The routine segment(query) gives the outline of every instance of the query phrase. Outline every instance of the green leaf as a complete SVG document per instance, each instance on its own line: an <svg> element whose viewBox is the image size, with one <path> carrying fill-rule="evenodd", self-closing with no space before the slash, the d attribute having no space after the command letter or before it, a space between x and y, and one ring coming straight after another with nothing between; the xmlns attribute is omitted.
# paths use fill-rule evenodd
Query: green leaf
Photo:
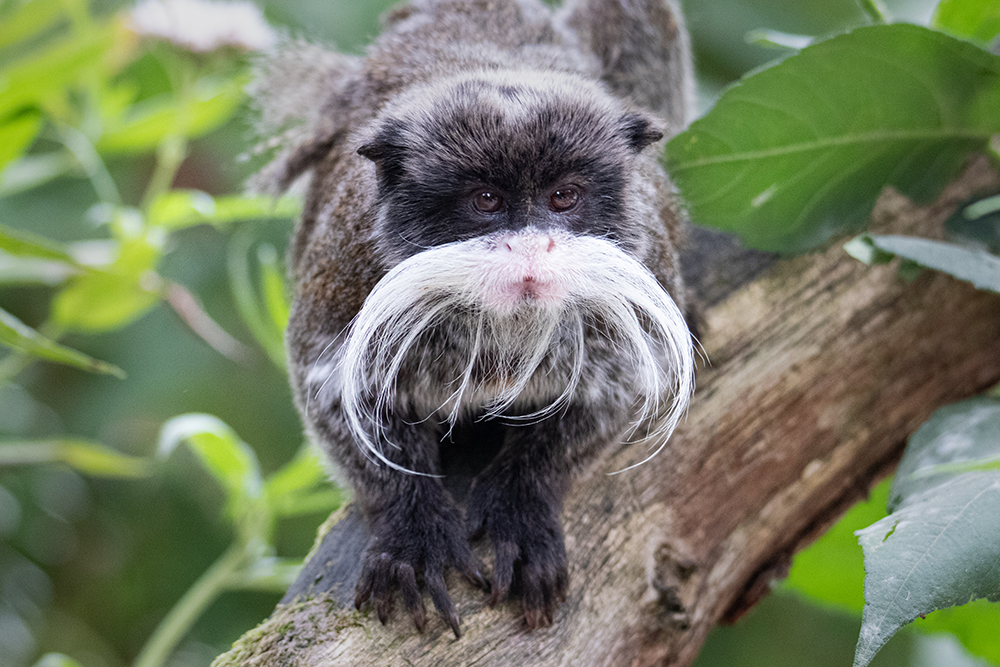
<svg viewBox="0 0 1000 667"><path fill-rule="evenodd" d="M858 229L866 222L876 197L887 183L920 200L929 198L952 177L970 152L984 149L992 135L1000 130L1000 58L964 41L917 26L898 24L865 27L810 46L728 89L708 114L668 142L666 163L696 222L739 234L748 245L773 251L802 252L838 235Z"/></svg>
<svg viewBox="0 0 1000 667"><path fill-rule="evenodd" d="M150 475L152 471L152 463L148 460L124 455L99 443L81 439L56 439L50 440L0 442L0 467L15 465L63 463L85 474L100 477L125 478L137 478Z"/></svg>
<svg viewBox="0 0 1000 667"><path fill-rule="evenodd" d="M124 371L114 365L95 359L75 350L58 344L29 327L7 311L0 309L0 344L35 357L98 373L110 374L120 378L126 377Z"/></svg>
<svg viewBox="0 0 1000 667"><path fill-rule="evenodd" d="M855 504L838 522L811 545L795 555L787 578L782 582L782 587L800 594L820 605L861 615L864 605L864 588L865 574L863 553L858 544L854 532L870 525L886 515L886 503L889 493L891 479L886 479L873 488L867 500Z"/></svg>
<svg viewBox="0 0 1000 667"><path fill-rule="evenodd" d="M185 443L198 458L203 466L221 486L226 495L228 512L233 519L243 526L268 521L267 512L262 510L263 486L257 459L252 449L224 422L212 415L193 413L176 417L166 422L160 432L158 451L161 457L168 457L180 444Z"/></svg>
<svg viewBox="0 0 1000 667"><path fill-rule="evenodd" d="M262 305L255 289L248 256L254 238L247 232L241 229L230 241L227 263L231 289L238 309L242 318L257 341L277 366L284 367L285 359L283 336L283 330L275 325L272 319L264 314L265 309Z"/></svg>
<svg viewBox="0 0 1000 667"><path fill-rule="evenodd" d="M204 192L197 190L171 190L161 194L154 200L149 209L148 217L150 224L173 229L180 229L202 223L208 215L215 213L215 201L211 196Z"/></svg>
<svg viewBox="0 0 1000 667"><path fill-rule="evenodd" d="M44 237L24 231L15 229L0 225L0 250L15 256L26 257L58 261L74 266L79 266L74 258L63 246Z"/></svg>
<svg viewBox="0 0 1000 667"><path fill-rule="evenodd" d="M0 251L0 285L44 285L52 287L63 283L79 271L63 263L49 260L42 260L12 256Z"/></svg>
<svg viewBox="0 0 1000 667"><path fill-rule="evenodd" d="M857 534L865 556L865 606L854 666L864 667L897 630L920 615L980 598L1000 601L1000 471L964 473L926 491L912 495L893 513Z"/></svg>
<svg viewBox="0 0 1000 667"><path fill-rule="evenodd" d="M261 271L261 290L266 308L272 323L279 332L283 332L287 327L290 316L290 302L288 297L284 280L284 272L281 268L275 248L269 244L262 244L258 249L258 259Z"/></svg>
<svg viewBox="0 0 1000 667"><path fill-rule="evenodd" d="M292 516L320 512L331 512L339 506L341 499L339 490L332 486L317 454L313 448L307 445L301 449L291 461L269 477L265 485L265 493L268 505L275 516Z"/></svg>
<svg viewBox="0 0 1000 667"><path fill-rule="evenodd" d="M861 262L869 266L885 264L891 261L894 257L891 253L887 253L878 249L873 243L870 236L864 234L855 237L843 245L844 250L851 256Z"/></svg>
<svg viewBox="0 0 1000 667"><path fill-rule="evenodd" d="M58 293L52 302L52 317L55 324L65 330L100 332L121 328L137 319L159 302L161 295L157 289L147 289L137 277L115 273L95 271L78 276L72 279L69 285Z"/></svg>
<svg viewBox="0 0 1000 667"><path fill-rule="evenodd" d="M301 204L295 198L287 197L277 200L269 197L223 196L214 198L206 193L196 190L171 190L157 197L149 209L149 223L171 230L181 229L200 224L210 224L216 226L224 226L238 221L292 218L301 210Z"/></svg>
<svg viewBox="0 0 1000 667"><path fill-rule="evenodd" d="M61 94L66 87L75 82L83 75L94 71L101 63L106 53L114 44L114 33L111 27L87 32L55 43L40 53L17 61L0 70L0 119L26 107L43 105L50 96Z"/></svg>
<svg viewBox="0 0 1000 667"><path fill-rule="evenodd" d="M745 34L745 42L774 50L797 51L811 44L814 40L814 36L787 33L770 29L755 29Z"/></svg>
<svg viewBox="0 0 1000 667"><path fill-rule="evenodd" d="M0 126L0 172L8 164L23 154L31 145L41 129L41 114L28 113L12 121Z"/></svg>
<svg viewBox="0 0 1000 667"><path fill-rule="evenodd" d="M881 251L899 256L912 261L924 267L944 272L962 280L972 283L977 288L1000 292L1000 257L982 250L967 248L951 243L920 238L889 235L874 235L869 237L872 244Z"/></svg>
<svg viewBox="0 0 1000 667"><path fill-rule="evenodd" d="M13 44L24 41L40 33L47 28L53 25L61 18L66 15L62 0L33 0L22 4L16 11L0 18L0 48L4 48Z"/></svg>
<svg viewBox="0 0 1000 667"><path fill-rule="evenodd" d="M1000 465L1000 401L987 396L980 396L940 408L911 437L897 471L888 502L890 511L904 504L909 497L927 491L959 474L979 470L997 469Z"/></svg>
<svg viewBox="0 0 1000 667"><path fill-rule="evenodd" d="M988 45L1000 32L1000 3L995 0L941 0L936 9L932 21L933 26L960 37L966 37Z"/></svg>
<svg viewBox="0 0 1000 667"><path fill-rule="evenodd" d="M234 195L215 198L216 206L214 214L207 220L212 224L217 225L230 222L256 220L279 219L293 219L301 210L301 201L291 196L279 199L263 196L251 197Z"/></svg>
<svg viewBox="0 0 1000 667"><path fill-rule="evenodd" d="M43 656L33 667L83 667L78 661L63 654L57 653L48 653Z"/></svg>
<svg viewBox="0 0 1000 667"><path fill-rule="evenodd" d="M97 213L105 213L115 239L110 241L113 260L98 270L93 269L72 279L69 284L56 295L52 305L52 319L61 329L93 332L106 331L123 327L141 316L159 302L164 292L163 282L154 270L164 251L165 237L163 230L153 228L144 231L141 213L128 207L106 207Z"/></svg>
<svg viewBox="0 0 1000 667"><path fill-rule="evenodd" d="M131 112L118 127L109 127L97 143L97 149L105 153L122 154L145 152L156 147L167 137L178 136L193 138L201 136L220 126L231 117L245 96L241 80L217 80L203 79L195 84L192 99L184 104L171 94L164 94L134 105Z"/></svg>

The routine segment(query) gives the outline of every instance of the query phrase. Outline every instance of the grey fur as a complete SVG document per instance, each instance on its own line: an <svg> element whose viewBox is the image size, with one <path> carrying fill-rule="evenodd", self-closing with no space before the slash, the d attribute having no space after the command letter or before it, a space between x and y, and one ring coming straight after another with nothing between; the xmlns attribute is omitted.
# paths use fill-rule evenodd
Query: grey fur
<svg viewBox="0 0 1000 667"><path fill-rule="evenodd" d="M262 188L277 192L311 169L309 196L288 257L296 294L287 338L292 386L308 432L325 448L353 486L373 532L355 599L359 606L371 596L384 622L398 588L419 630L427 621L418 581L458 636L460 623L443 582L444 567L455 567L476 585L488 587L468 546L467 534L487 534L496 553L492 602L518 589L529 628L550 623L568 582L558 511L574 470L636 421L636 404L653 404L646 417L668 410L675 420L690 392L691 352L682 320L671 313L686 310L679 268L680 214L656 154L662 129L679 131L689 104L690 64L683 22L671 0L577 0L554 14L537 0L417 0L386 15L384 32L363 59L332 54L299 42L265 66L256 88L265 124L284 139L283 151L258 180ZM579 262L613 256L626 275L542 304L529 284L522 304L489 305L504 293L477 283L476 262L503 277L505 250L541 242L549 249L530 251L569 275ZM441 483L442 441L484 428L500 450L472 484L465 516ZM395 310L392 295L365 300L392 270L426 281L429 291ZM451 290L468 291L469 299L434 299L435 271L420 255L428 248L447 248L440 270ZM482 214L470 206L478 191L501 197L502 210ZM623 287L611 302L600 292L629 277L665 295ZM581 199L566 211L547 205L570 190ZM473 269L459 276L450 262L468 262ZM658 318L670 331L663 338L653 330ZM550 284L567 288L565 276L556 275ZM650 377L648 359L664 370ZM574 244L574 235L601 240Z"/></svg>

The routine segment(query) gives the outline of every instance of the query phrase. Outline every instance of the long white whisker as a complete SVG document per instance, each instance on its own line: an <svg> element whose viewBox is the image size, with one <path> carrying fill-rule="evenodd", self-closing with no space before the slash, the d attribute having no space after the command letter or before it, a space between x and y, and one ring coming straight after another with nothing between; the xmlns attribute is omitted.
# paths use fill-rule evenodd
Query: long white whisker
<svg viewBox="0 0 1000 667"><path fill-rule="evenodd" d="M383 446L398 447L385 435L386 420L392 413L410 360L419 365L441 363L456 376L443 387L421 387L417 401L435 399L425 420L436 414L448 425L448 435L462 413L479 413L483 419L500 418L521 424L546 418L573 401L583 380L588 359L588 337L606 337L606 348L632 377L626 386L636 400L633 430L657 420L644 440L659 440L658 452L683 415L693 388L694 344L680 310L649 270L610 240L550 232L557 251L539 260L566 293L545 302L494 297L508 292L504 248L487 237L430 248L398 264L375 286L337 351L337 369L321 382L318 393L328 385L338 386L346 424L366 455L396 470L411 472L387 458ZM422 336L436 327L458 327L459 344L440 359L412 357L429 354L422 347ZM553 395L532 411L513 416L506 414L515 404L530 405L553 386ZM435 391L454 388L443 397ZM551 278L540 275L543 286Z"/></svg>

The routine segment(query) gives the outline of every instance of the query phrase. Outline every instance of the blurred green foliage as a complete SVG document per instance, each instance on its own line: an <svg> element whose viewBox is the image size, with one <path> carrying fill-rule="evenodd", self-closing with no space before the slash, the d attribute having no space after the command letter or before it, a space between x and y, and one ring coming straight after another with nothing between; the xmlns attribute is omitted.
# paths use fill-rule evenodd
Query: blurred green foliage
<svg viewBox="0 0 1000 667"><path fill-rule="evenodd" d="M237 47L195 54L128 29L122 0L0 0L0 141L0 344L13 351L0 358L0 666L117 667L129 664L202 667L268 614L313 540L316 526L340 500L305 449L284 373L281 336L288 314L280 261L298 204L293 199L275 203L235 194L260 162L247 156L256 140L243 86L248 79L248 57ZM827 605L841 597L850 611L817 610L789 593L773 596L734 628L723 628L712 637L697 664L784 665L845 664L859 632L860 549L849 562L845 545L875 504L857 510L795 563L787 589ZM723 86L784 53L745 38L755 28L811 37L835 33L870 20L855 0L686 0L685 9L695 46L703 110ZM288 31L359 53L378 30L378 17L390 0L269 0L260 4L267 19ZM881 665L921 665L914 635L905 632L874 660ZM893 15L926 23L936 3L931 0L887 1ZM982 24L965 16L962 2L944 2L938 20L958 31ZM991 608L949 629L973 647L985 634L979 624L996 610ZM61 363L30 363L36 356Z"/></svg>
<svg viewBox="0 0 1000 667"><path fill-rule="evenodd" d="M0 3L0 248L0 340L9 350L0 363L0 665L20 667L46 654L45 665L71 664L58 651L87 667L141 664L203 665L272 608L313 540L315 527L340 500L314 455L305 455L279 352L288 312L279 259L299 203L235 195L255 165L240 158L254 142L243 86L248 80L248 58L238 44L197 54L143 34L125 18L121 4L33 0ZM240 312L258 314L249 330ZM253 450L235 434L252 433ZM30 363L36 357L64 365ZM184 452L166 458L182 442Z"/></svg>

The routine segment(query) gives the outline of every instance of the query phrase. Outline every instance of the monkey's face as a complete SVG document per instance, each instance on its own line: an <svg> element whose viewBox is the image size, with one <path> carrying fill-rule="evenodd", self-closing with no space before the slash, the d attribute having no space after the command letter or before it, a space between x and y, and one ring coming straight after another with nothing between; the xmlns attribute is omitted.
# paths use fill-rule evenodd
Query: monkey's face
<svg viewBox="0 0 1000 667"><path fill-rule="evenodd" d="M628 207L636 154L662 135L645 116L631 112L590 82L567 75L521 73L515 78L491 72L417 90L384 111L371 138L358 152L374 161L378 175L379 216L376 239L390 266L430 247L486 236L504 236L529 228L604 238L632 251L638 232Z"/></svg>

